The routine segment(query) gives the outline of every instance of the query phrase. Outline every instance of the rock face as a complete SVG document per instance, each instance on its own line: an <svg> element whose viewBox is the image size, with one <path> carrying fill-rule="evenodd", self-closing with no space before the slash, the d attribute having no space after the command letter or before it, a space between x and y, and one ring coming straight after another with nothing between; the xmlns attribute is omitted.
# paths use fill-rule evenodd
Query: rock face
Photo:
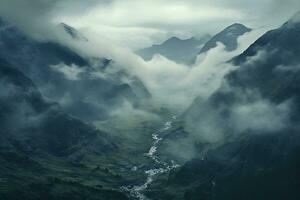
<svg viewBox="0 0 300 200"><path fill-rule="evenodd" d="M169 59L178 63L185 64L191 64L192 58L194 58L197 54L206 41L208 41L209 37L210 36L204 36L204 37L200 39L192 38L184 40L174 37L171 38L159 45L154 45L151 47L143 49L137 51L137 54L147 61L151 60L155 54L159 54Z"/></svg>
<svg viewBox="0 0 300 200"><path fill-rule="evenodd" d="M170 175L169 180L163 185L166 189L161 193L163 199L172 196L172 192L177 191L174 199L251 199L283 199L286 195L290 199L296 199L300 198L299 185L299 170L300 138L299 120L300 112L299 94L300 86L299 68L300 24L298 20L291 20L279 28L268 32L260 38L243 53L231 61L239 68L227 75L224 85L207 100L197 99L184 115L185 128L203 140L212 142L212 147L205 149L205 157L199 149L199 157L187 163L179 170ZM185 189L181 189L184 185Z"/></svg>

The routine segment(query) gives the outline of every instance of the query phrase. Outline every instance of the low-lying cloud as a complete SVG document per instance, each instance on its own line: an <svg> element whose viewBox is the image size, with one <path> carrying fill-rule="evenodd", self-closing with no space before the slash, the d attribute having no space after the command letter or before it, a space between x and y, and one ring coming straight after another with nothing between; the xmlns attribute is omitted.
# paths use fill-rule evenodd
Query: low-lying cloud
<svg viewBox="0 0 300 200"><path fill-rule="evenodd" d="M83 73L85 70L81 67L76 66L78 65L73 64L69 66L62 63L61 63L57 65L52 65L49 67L55 71L62 73L65 77L66 79L71 80L78 80L81 73Z"/></svg>

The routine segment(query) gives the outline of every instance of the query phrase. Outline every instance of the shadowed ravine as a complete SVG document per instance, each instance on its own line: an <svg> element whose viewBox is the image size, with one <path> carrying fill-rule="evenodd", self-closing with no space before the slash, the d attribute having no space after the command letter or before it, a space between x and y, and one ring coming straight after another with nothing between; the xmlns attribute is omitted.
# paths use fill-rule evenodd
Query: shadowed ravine
<svg viewBox="0 0 300 200"><path fill-rule="evenodd" d="M174 169L180 166L173 160L168 161L164 161L160 159L160 158L157 154L157 149L163 139L162 134L166 131L167 131L171 128L172 128L173 121L176 120L176 116L173 116L171 120L166 122L163 126L159 131L152 134L153 143L148 152L143 155L148 157L152 160L152 164L148 169L143 172L147 175L145 182L141 185L127 186L123 186L121 189L128 193L132 198L140 200L150 200L143 193L155 179L155 177L168 172L173 169ZM136 171L138 170L137 168Z"/></svg>

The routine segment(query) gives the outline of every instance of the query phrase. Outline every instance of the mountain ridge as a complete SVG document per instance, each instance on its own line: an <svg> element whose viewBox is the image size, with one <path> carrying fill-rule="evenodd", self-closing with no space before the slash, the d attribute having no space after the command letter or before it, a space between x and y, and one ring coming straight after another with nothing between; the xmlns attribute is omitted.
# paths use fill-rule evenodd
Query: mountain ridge
<svg viewBox="0 0 300 200"><path fill-rule="evenodd" d="M191 62L192 57L194 57L197 52L206 41L208 40L209 36L203 36L202 38L198 39L197 40L194 36L188 39L181 39L177 37L173 36L160 44L156 44L151 46L151 47L139 50L135 52L147 61L151 60L154 55L156 54L160 54L165 57L176 62L183 64L190 64Z"/></svg>
<svg viewBox="0 0 300 200"><path fill-rule="evenodd" d="M199 53L199 54L204 53L217 46L217 42L220 42L224 44L225 46L225 50L228 51L232 51L236 49L237 47L237 41L238 37L250 31L253 30L239 23L235 23L231 25L230 25L214 36L213 35L212 39L207 42L204 46Z"/></svg>

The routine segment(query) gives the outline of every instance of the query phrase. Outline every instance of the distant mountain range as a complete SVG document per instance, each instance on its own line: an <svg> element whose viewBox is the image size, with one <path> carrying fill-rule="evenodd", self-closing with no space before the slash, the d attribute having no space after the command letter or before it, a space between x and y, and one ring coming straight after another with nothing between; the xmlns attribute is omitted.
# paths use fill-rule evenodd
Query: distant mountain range
<svg viewBox="0 0 300 200"><path fill-rule="evenodd" d="M241 24L236 23L226 28L211 38L210 36L205 36L200 39L193 38L182 40L176 37L171 38L159 45L154 45L151 47L139 50L135 52L147 61L151 60L155 54L159 54L173 61L178 63L191 65L196 61L196 57L200 54L204 53L216 47L218 42L224 45L226 51L232 51L236 49L238 44L237 38L246 33L251 31L251 29Z"/></svg>
<svg viewBox="0 0 300 200"><path fill-rule="evenodd" d="M135 52L147 61L151 60L152 58L155 54L159 54L165 57L178 63L187 64L191 63L192 58L196 56L199 51L203 46L209 39L211 37L207 36L202 37L204 38L197 39L193 37L189 39L183 40L176 37L173 37L158 45L154 45L151 47L139 50Z"/></svg>

